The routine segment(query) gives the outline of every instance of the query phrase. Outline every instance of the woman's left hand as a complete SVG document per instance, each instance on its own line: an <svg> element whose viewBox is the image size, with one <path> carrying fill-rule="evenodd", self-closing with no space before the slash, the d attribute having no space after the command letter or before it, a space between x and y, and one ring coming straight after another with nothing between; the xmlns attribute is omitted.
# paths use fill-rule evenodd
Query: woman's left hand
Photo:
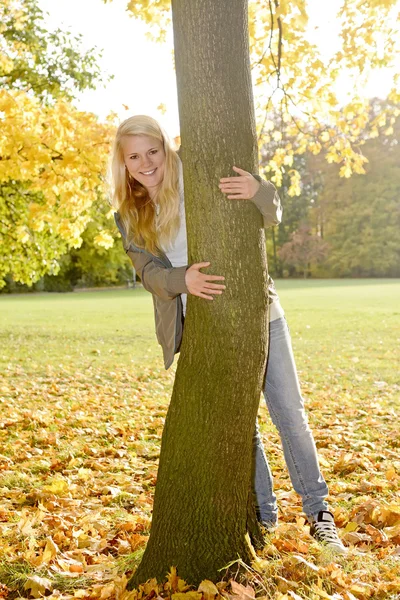
<svg viewBox="0 0 400 600"><path fill-rule="evenodd" d="M220 179L219 187L222 193L227 194L228 199L252 199L257 192L260 186L260 182L255 179L252 174L241 169L233 165L233 170L240 174L237 176Z"/></svg>

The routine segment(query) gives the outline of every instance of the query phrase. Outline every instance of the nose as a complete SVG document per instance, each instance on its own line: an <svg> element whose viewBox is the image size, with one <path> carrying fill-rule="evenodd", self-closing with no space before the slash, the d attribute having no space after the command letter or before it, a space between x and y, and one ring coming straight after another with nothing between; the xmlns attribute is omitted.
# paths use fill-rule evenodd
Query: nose
<svg viewBox="0 0 400 600"><path fill-rule="evenodd" d="M141 170L144 171L151 170L153 164L150 158L147 159L143 161Z"/></svg>

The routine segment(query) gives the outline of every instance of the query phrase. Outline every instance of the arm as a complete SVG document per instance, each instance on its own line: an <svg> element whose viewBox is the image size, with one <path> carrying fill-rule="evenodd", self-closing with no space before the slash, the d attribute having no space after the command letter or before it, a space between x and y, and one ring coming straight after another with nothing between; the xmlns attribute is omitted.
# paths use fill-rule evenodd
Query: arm
<svg viewBox="0 0 400 600"><path fill-rule="evenodd" d="M246 172L241 169L234 167L240 175L245 174L255 179L260 184L256 192L254 194L254 189L250 187L251 191L249 192L255 195L247 195L247 198L251 200L256 206L262 215L264 223L264 229L281 223L282 217L282 207L279 195L273 183L262 178L257 174L251 174ZM233 178L226 178L219 181L227 183L231 180L237 182ZM176 154L181 158L182 147L180 147ZM220 188L224 193L224 190L220 184Z"/></svg>
<svg viewBox="0 0 400 600"><path fill-rule="evenodd" d="M259 188L256 193L250 200L257 206L263 217L264 221L264 228L279 224L282 218L282 208L280 198L274 185L269 181L262 179L259 175L253 174L253 176L260 184Z"/></svg>
<svg viewBox="0 0 400 600"><path fill-rule="evenodd" d="M272 183L263 179L258 175L252 174L234 166L233 168L238 174L238 176L226 178L221 178L219 186L221 191L226 194L229 199L250 200L255 204L263 216L265 228L281 223L282 213L282 208L279 196L275 187Z"/></svg>
<svg viewBox="0 0 400 600"><path fill-rule="evenodd" d="M185 277L187 266L169 268L157 264L149 254L134 249L132 245L127 248L126 241L125 232L119 217L119 213L114 213L114 218L123 240L123 246L142 282L143 287L151 293L156 295L165 300L171 300L181 293L188 293Z"/></svg>
<svg viewBox="0 0 400 600"><path fill-rule="evenodd" d="M200 269L210 267L210 262L197 263L180 267L166 267L162 264L158 264L157 258L147 253L134 248L132 244L128 247L126 241L125 232L118 213L114 213L114 218L122 237L124 249L130 258L135 268L141 279L143 287L151 293L156 295L165 300L172 300L178 295L182 293L195 295L208 300L213 300L213 295L220 295L225 288L222 284L212 283L218 281L223 281L224 277L220 276L210 275L202 273Z"/></svg>
<svg viewBox="0 0 400 600"><path fill-rule="evenodd" d="M133 250L131 245L127 252L142 282L143 287L151 293L156 295L165 300L171 300L181 293L189 293L185 280L185 277L188 266L176 267L169 268L157 264L149 255Z"/></svg>

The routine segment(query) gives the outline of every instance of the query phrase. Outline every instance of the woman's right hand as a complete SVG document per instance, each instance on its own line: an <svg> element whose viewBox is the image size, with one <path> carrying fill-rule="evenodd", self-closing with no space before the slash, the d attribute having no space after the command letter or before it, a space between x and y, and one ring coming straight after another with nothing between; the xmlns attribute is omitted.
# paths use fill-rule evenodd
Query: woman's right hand
<svg viewBox="0 0 400 600"><path fill-rule="evenodd" d="M210 262L204 262L200 263L195 263L188 268L185 275L185 282L188 289L191 294L209 300L213 300L213 297L208 294L215 294L220 295L226 289L225 285L216 284L209 282L216 281L223 281L226 279L222 276L208 275L200 272L200 269L210 266Z"/></svg>

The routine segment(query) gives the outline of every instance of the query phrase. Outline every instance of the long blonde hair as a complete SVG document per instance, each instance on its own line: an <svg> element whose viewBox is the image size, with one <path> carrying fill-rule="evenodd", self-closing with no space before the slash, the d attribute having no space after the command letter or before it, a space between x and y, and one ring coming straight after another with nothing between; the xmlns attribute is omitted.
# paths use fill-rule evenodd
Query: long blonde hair
<svg viewBox="0 0 400 600"><path fill-rule="evenodd" d="M111 204L119 213L126 235L126 241L128 245L132 243L154 254L159 254L160 247L168 247L175 238L180 225L179 208L179 157L173 148L167 135L155 119L144 115L135 115L122 122L119 126L114 140L111 158ZM162 142L165 153L164 177L155 198L151 199L146 188L130 176L125 165L121 142L124 136L143 135L152 137ZM155 199L159 208L156 214Z"/></svg>

